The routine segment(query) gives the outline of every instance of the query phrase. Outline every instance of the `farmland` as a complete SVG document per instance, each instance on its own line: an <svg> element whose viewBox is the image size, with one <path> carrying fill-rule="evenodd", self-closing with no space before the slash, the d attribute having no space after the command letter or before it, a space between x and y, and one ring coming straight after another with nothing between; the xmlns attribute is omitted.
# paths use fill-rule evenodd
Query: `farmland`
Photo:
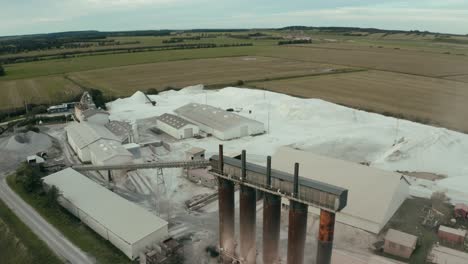
<svg viewBox="0 0 468 264"><path fill-rule="evenodd" d="M224 85L235 84L238 80L249 81L269 79L288 78L296 76L305 76L328 73L333 70L335 71L346 69L347 67L329 65L285 59L281 59L265 57L229 57L227 58L204 59L185 61L167 62L129 66L111 68L89 71L74 73L69 75L70 78L86 87L98 87L108 94L119 96L131 94L139 89L144 90L153 87L153 88L162 89L168 86L177 87L183 87L200 83L207 85Z"/></svg>
<svg viewBox="0 0 468 264"><path fill-rule="evenodd" d="M80 87L101 89L107 97L127 96L138 90L145 90L149 88L163 89L169 86L178 88L199 83L215 87L245 83L245 87L254 86L303 97L316 97L353 107L438 125L466 132L468 128L461 120L468 112L468 107L464 107L468 94L468 37L416 32L366 32L355 30L348 32L313 29L299 33L313 38L313 44L278 46L275 38L297 34L294 30L271 30L257 31L205 33L178 33L168 36L116 36L108 37L102 40L115 48L128 47L128 51L116 54L93 54L92 52L108 46L95 46L68 50L89 50L91 54L81 54L61 59L9 64L5 65L7 75L0 78L1 110L20 106L33 99L37 103L54 103L69 99L81 91ZM253 46L147 51L133 52L130 48L167 44L172 38L184 38L183 43L211 43L218 44L251 43ZM21 56L61 53L61 48L14 54Z"/></svg>
<svg viewBox="0 0 468 264"><path fill-rule="evenodd" d="M464 121L468 113L468 83L464 83L433 78L381 71L369 70L371 71L309 77L254 83L252 85L278 92L290 94L296 96L317 98L357 108L405 118L424 123L428 123L454 129L468 132L468 125Z"/></svg>

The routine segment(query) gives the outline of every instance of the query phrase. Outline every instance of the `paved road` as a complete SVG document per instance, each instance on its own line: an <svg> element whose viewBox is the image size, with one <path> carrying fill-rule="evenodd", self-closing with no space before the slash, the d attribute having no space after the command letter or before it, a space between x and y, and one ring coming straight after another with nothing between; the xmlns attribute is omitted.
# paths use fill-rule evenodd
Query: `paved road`
<svg viewBox="0 0 468 264"><path fill-rule="evenodd" d="M78 248L69 241L56 229L45 220L31 207L20 198L16 193L11 190L6 182L5 177L8 173L0 173L0 197L29 228L45 242L56 254L64 259L69 263L83 264L94 263L94 261Z"/></svg>

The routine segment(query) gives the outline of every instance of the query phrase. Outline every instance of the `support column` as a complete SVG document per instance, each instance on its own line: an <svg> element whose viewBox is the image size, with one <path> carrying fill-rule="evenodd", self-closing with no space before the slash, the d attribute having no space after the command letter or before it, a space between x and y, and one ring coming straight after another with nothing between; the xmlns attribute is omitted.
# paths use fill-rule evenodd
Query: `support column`
<svg viewBox="0 0 468 264"><path fill-rule="evenodd" d="M318 240L318 246L317 250L316 263L330 264L331 260L333 244L334 231L335 221L335 213L326 211L321 209L320 216L320 220Z"/></svg>
<svg viewBox="0 0 468 264"><path fill-rule="evenodd" d="M248 264L252 264L256 262L256 190L252 188L244 186L241 186L240 189L240 251L240 257Z"/></svg>
<svg viewBox="0 0 468 264"><path fill-rule="evenodd" d="M218 191L219 213L219 231L220 247L227 255L231 256L235 256L235 237L234 206L234 183L228 180L218 178L218 184L219 182ZM229 257L222 257L223 263L231 263L232 261Z"/></svg>
<svg viewBox="0 0 468 264"><path fill-rule="evenodd" d="M263 224L263 263L277 263L279 258L278 257L279 246L281 213L281 197L279 196L268 193L264 193Z"/></svg>
<svg viewBox="0 0 468 264"><path fill-rule="evenodd" d="M303 264L304 256L304 251L306 238L308 205L304 204L294 201L290 201L289 216L288 243L287 260L287 264ZM294 175L293 192L294 197L299 197L299 164L295 163L294 171Z"/></svg>
<svg viewBox="0 0 468 264"><path fill-rule="evenodd" d="M307 220L308 206L304 204L293 201L291 201L289 211L289 218L288 241L287 264L303 264L305 243L306 239L307 224Z"/></svg>

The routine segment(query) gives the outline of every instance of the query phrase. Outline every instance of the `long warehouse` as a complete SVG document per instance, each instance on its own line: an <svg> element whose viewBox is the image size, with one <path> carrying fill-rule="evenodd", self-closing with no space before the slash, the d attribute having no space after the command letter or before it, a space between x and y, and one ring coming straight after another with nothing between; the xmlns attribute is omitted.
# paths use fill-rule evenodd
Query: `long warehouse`
<svg viewBox="0 0 468 264"><path fill-rule="evenodd" d="M140 254L151 248L161 242L168 237L168 223L164 220L158 217L141 207L121 197L98 184L73 169L69 168L43 178L44 183L49 186L56 186L62 194L59 200L61 205L77 217L84 223L123 252L128 257L133 260L137 258Z"/></svg>

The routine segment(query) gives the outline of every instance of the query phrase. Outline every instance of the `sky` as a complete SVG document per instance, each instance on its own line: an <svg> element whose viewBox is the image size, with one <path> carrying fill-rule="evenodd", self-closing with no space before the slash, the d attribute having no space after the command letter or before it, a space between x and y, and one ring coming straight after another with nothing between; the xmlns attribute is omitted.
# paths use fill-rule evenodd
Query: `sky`
<svg viewBox="0 0 468 264"><path fill-rule="evenodd" d="M403 30L417 30L447 33L468 34L468 0L413 0L409 1L371 0L329 0L325 1L311 0L13 0L0 0L0 36L84 30L117 31L128 30L171 29L214 28L269 28L295 25L314 26L345 26Z"/></svg>

